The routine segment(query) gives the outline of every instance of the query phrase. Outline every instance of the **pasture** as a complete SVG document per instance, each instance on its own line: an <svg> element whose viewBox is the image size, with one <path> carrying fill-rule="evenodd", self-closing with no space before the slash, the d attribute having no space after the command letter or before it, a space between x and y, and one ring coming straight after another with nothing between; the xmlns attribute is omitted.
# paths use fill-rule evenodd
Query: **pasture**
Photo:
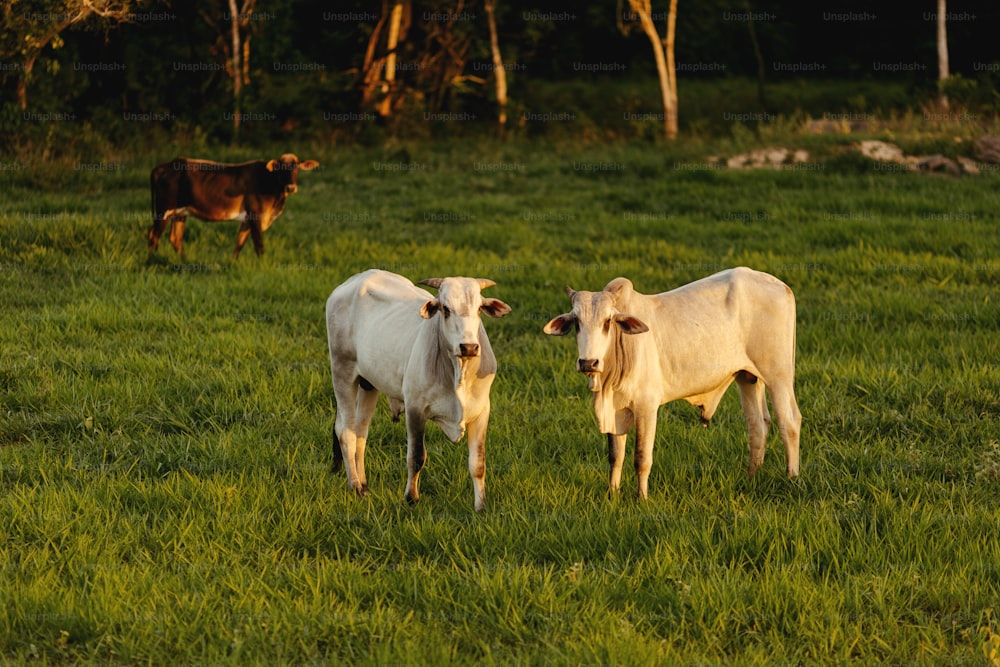
<svg viewBox="0 0 1000 667"><path fill-rule="evenodd" d="M999 176L942 177L846 167L734 173L706 169L682 149L635 145L587 146L468 143L388 148L293 147L300 157L320 160L264 239L267 254L230 260L237 224L188 221L183 260L165 243L148 258L149 168L170 155L126 158L113 170L25 164L0 176L0 662L49 664L843 664L1000 664L1000 303ZM737 264L771 272L793 287L798 305L797 394L803 416L801 478L788 481L776 431L758 476L747 479L747 433L734 386L707 430L695 408L681 402L661 407L648 502L637 502L630 441L620 497L608 499L605 439L597 432L585 379L574 372L575 344L540 333L546 320L569 309L562 285L594 290L623 274L643 293L662 291ZM370 496L358 500L330 467L333 406L323 308L333 286L371 266L417 279L452 275L492 278L498 285L484 292L513 306L509 317L484 320L499 362L487 448L487 510L474 513L464 442L455 445L430 425L419 505L405 506L405 426L391 421L383 398L372 426L367 459Z"/></svg>

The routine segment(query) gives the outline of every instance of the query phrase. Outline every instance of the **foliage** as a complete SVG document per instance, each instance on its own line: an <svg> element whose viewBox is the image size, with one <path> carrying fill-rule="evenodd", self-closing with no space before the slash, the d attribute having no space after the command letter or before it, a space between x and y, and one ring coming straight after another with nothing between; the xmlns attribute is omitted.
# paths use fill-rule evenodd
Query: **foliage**
<svg viewBox="0 0 1000 667"><path fill-rule="evenodd" d="M495 120L486 21L481 1L412 0L412 29L398 56L411 69L400 74L408 93L385 128L363 104L359 81L368 42L384 10L371 0L342 0L333 8L323 0L282 0L257 8L249 29L253 34L243 112L255 114L241 130L241 142L252 145L307 136L318 141L372 140L372 134L387 133L400 138L493 132ZM933 30L917 5L903 11L876 13L878 20L837 20L852 15L784 0L753 2L750 22L744 0L709 0L680 6L677 27L678 90L681 132L729 131L729 126L702 109L775 114L865 112L914 109L937 94L935 81L922 67L934 58ZM203 14L224 16L228 3L169 3L151 0L133 7L126 22L111 30L108 22L89 22L41 43L28 94L29 114L67 114L106 130L116 144L151 135L198 132L217 142L230 141L230 88L223 49ZM661 113L648 43L621 35L616 26L627 3L588 4L507 0L498 4L499 43L508 67L511 104L533 112L531 101L545 95L556 112L579 106L578 89L641 88L646 113ZM995 54L989 49L996 8L986 0L973 0L962 8L980 19L950 23L952 70L976 87L954 92L968 112L992 119L997 111ZM22 7L57 7L55 0L18 1L5 7L1 54L3 101L14 104L23 56L19 44ZM49 131L50 120L0 113L0 148L19 145L27 134L36 142ZM764 79L766 105L754 94L736 104L721 93L758 74L749 34L752 25L767 67ZM530 132L561 136L574 131L587 140L618 129L597 123L531 126ZM831 95L816 111L797 103L815 88L825 88ZM585 109L587 118L622 115L626 108L605 109L599 98ZM428 112L474 117L472 123L428 123ZM465 63L460 73L428 65L450 60ZM653 12L659 18L665 3L658 3ZM881 90L893 90L891 101Z"/></svg>
<svg viewBox="0 0 1000 667"><path fill-rule="evenodd" d="M31 83L35 62L47 47L57 50L64 46L64 35L66 30L79 26L103 27L106 32L116 23L129 20L131 4L129 0L13 0L6 3L0 14L0 60L5 61L0 82L6 87L9 80L14 79L18 105L22 109L27 109L27 86ZM48 64L50 71L58 72L59 62L51 60Z"/></svg>
<svg viewBox="0 0 1000 667"><path fill-rule="evenodd" d="M0 173L0 303L0 506L0 660L18 663L289 664L293 663L674 664L974 664L997 659L996 599L1000 599L996 457L999 433L997 173L962 179L903 173L804 171L728 173L707 168L699 146L476 141L367 148L340 146L297 150L323 166L303 177L283 216L266 235L268 255L229 260L234 225L188 221L188 258L147 254L149 156L124 156L121 169L94 170L31 162ZM746 432L735 391L726 397L712 426L702 430L695 409L674 403L661 410L649 503L636 502L627 470L622 498L606 498L606 457L568 341L545 338L540 326L567 306L562 284L593 289L626 274L645 292L665 289L739 263L773 272L794 288L798 305L797 389L804 418L801 479L786 480L778 436L758 477L746 479ZM348 274L377 265L416 279L446 273L491 277L513 314L486 323L500 362L488 446L488 509L475 516L464 451L431 426L421 504L411 510L403 502L405 431L378 408L367 458L371 495L359 501L329 469L332 402L323 318L324 299ZM240 160L253 152L232 148L218 157Z"/></svg>

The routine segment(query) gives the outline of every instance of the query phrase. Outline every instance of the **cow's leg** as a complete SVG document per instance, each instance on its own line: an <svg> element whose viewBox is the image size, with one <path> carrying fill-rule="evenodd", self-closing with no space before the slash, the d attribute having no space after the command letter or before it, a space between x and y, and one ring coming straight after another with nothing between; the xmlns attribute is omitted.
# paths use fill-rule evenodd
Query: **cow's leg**
<svg viewBox="0 0 1000 667"><path fill-rule="evenodd" d="M638 485L638 498L645 501L648 497L648 479L652 465L657 413L656 405L654 407L641 410L635 415L636 429L636 444L634 456L634 462Z"/></svg>
<svg viewBox="0 0 1000 667"><path fill-rule="evenodd" d="M344 461L343 454L338 433L338 427L336 422L332 429L332 447L334 460L332 466L332 471L336 473L342 469Z"/></svg>
<svg viewBox="0 0 1000 667"><path fill-rule="evenodd" d="M163 214L157 213L154 217L153 223L147 235L149 248L151 252L156 252L158 249L158 245L166 225L166 219Z"/></svg>
<svg viewBox="0 0 1000 667"><path fill-rule="evenodd" d="M174 216L171 220L171 224L169 238L172 245L180 256L183 258L183 239L186 221L186 216Z"/></svg>
<svg viewBox="0 0 1000 667"><path fill-rule="evenodd" d="M617 494L620 488L621 474L624 460L627 435L635 423L634 416L631 410L618 410L615 414L615 428L617 435L608 434L609 485L609 495Z"/></svg>
<svg viewBox="0 0 1000 667"><path fill-rule="evenodd" d="M251 233L256 254L260 256L264 254L263 234L261 223L259 219L253 219L250 221L251 227Z"/></svg>
<svg viewBox="0 0 1000 667"><path fill-rule="evenodd" d="M238 258L240 252L251 232L251 227L249 221L243 221L238 231L236 244L233 255L234 260Z"/></svg>
<svg viewBox="0 0 1000 667"><path fill-rule="evenodd" d="M778 425L778 430L785 447L787 470L788 477L797 477L799 473L799 443L801 424L801 416L795 396L792 381L787 381L774 383L770 387L771 398Z"/></svg>
<svg viewBox="0 0 1000 667"><path fill-rule="evenodd" d="M764 459L767 438L771 422L766 402L765 391L765 383L760 379L749 373L742 372L737 375L737 381L740 391L741 402L747 423L749 435L749 454L748 475L753 476L762 464Z"/></svg>
<svg viewBox="0 0 1000 667"><path fill-rule="evenodd" d="M407 464L408 476L405 493L405 499L408 504L415 505L419 499L419 474L426 461L426 452L424 444L424 436L426 420L420 408L413 409L408 407L406 411L406 423L408 439L407 452Z"/></svg>
<svg viewBox="0 0 1000 667"><path fill-rule="evenodd" d="M364 496L367 492L367 488L363 485L356 468L357 448L357 434L355 428L357 417L355 409L358 399L357 395L358 389L356 377L340 376L334 371L334 388L337 408L334 433L335 445L339 445L341 454L340 459L345 468L348 484L359 496Z"/></svg>
<svg viewBox="0 0 1000 667"><path fill-rule="evenodd" d="M364 458L368 433L371 421L376 408L379 394L378 390L374 389L368 390L362 387L357 393L355 431L356 435L355 456L355 471L364 493L368 492L368 485L365 471Z"/></svg>
<svg viewBox="0 0 1000 667"><path fill-rule="evenodd" d="M609 471L609 495L617 495L620 490L621 477L625 452L627 434L618 435L608 434L607 439Z"/></svg>
<svg viewBox="0 0 1000 667"><path fill-rule="evenodd" d="M487 429L491 408L487 405L486 409L475 419L467 424L469 455L468 462L470 474L473 482L475 509L478 513L485 509L486 494L485 490L486 456L485 450Z"/></svg>

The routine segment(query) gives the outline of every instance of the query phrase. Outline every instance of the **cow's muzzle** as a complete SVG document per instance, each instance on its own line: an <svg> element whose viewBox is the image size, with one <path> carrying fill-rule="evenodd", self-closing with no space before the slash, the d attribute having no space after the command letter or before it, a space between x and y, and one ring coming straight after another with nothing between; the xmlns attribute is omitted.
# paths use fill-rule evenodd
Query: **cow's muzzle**
<svg viewBox="0 0 1000 667"><path fill-rule="evenodd" d="M459 345L459 356L463 358L478 357L480 353L480 345L477 343L463 343Z"/></svg>
<svg viewBox="0 0 1000 667"><path fill-rule="evenodd" d="M597 359L587 359L579 358L577 361L577 370L582 373L588 375L588 387L591 392L596 392L600 390L601 384L601 376L600 361Z"/></svg>
<svg viewBox="0 0 1000 667"><path fill-rule="evenodd" d="M287 195L295 194L297 191L297 185L293 184L290 184L286 186L285 191Z"/></svg>

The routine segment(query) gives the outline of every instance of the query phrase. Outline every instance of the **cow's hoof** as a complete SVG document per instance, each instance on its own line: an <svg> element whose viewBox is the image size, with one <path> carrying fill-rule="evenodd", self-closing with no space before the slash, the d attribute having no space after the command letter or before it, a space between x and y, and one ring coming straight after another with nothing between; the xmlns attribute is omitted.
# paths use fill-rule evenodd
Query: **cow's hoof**
<svg viewBox="0 0 1000 667"><path fill-rule="evenodd" d="M408 494L405 497L405 501L409 507L415 507L419 500L419 497L415 497Z"/></svg>

